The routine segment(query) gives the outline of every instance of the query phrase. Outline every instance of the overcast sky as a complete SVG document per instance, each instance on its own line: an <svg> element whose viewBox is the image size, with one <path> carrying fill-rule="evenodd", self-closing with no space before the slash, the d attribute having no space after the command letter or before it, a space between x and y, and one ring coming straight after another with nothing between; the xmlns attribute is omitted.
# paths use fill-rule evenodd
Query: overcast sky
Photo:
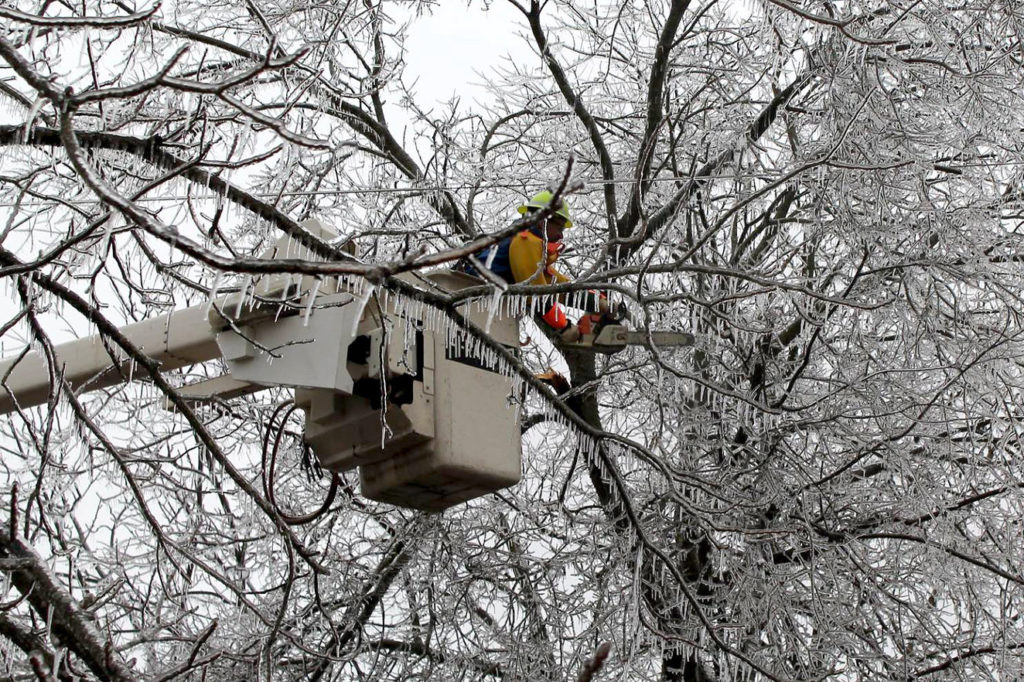
<svg viewBox="0 0 1024 682"><path fill-rule="evenodd" d="M409 84L416 84L414 89L421 106L428 108L439 102L447 101L454 94L460 95L466 104L485 101L485 92L482 86L483 78L478 74L491 72L508 54L522 60L535 60L536 56L520 37L524 23L524 17L507 2L493 2L487 12L479 0L469 6L463 1L446 2L434 8L431 15L422 16L414 21L408 34L405 80Z"/></svg>

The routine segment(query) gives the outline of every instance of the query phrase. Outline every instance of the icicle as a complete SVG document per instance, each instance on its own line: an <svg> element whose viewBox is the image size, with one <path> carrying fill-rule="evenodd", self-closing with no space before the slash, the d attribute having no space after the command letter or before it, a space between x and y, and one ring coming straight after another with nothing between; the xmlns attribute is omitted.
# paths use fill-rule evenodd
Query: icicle
<svg viewBox="0 0 1024 682"><path fill-rule="evenodd" d="M494 261L498 250L497 245L492 245L489 249L485 265L488 270L491 270Z"/></svg>
<svg viewBox="0 0 1024 682"><path fill-rule="evenodd" d="M252 285L249 291L248 299L250 308L256 308L257 286L257 282L254 278Z"/></svg>
<svg viewBox="0 0 1024 682"><path fill-rule="evenodd" d="M372 283L366 282L357 302L357 312L353 319L353 325L350 334L354 338L358 329L359 323L363 316L366 306L376 287Z"/></svg>
<svg viewBox="0 0 1024 682"><path fill-rule="evenodd" d="M221 273L217 272L211 287L208 300L205 308L203 317L207 318L215 300L219 289L221 278Z"/></svg>
<svg viewBox="0 0 1024 682"><path fill-rule="evenodd" d="M252 275L247 275L243 280L243 284L240 290L238 301L235 312L235 318L240 317L245 299L248 291L249 285L252 279Z"/></svg>
<svg viewBox="0 0 1024 682"><path fill-rule="evenodd" d="M501 301L502 293L501 289L495 288L490 300L490 304L488 313L484 327L484 332L490 334L491 327Z"/></svg>
<svg viewBox="0 0 1024 682"><path fill-rule="evenodd" d="M91 35L91 28L87 25L83 28L82 39L82 47L79 53L79 68L84 69L91 64L88 47L90 43Z"/></svg>
<svg viewBox="0 0 1024 682"><path fill-rule="evenodd" d="M30 136L32 125L46 100L40 97L34 101L27 116L25 125L22 134L22 143L27 144Z"/></svg>
<svg viewBox="0 0 1024 682"><path fill-rule="evenodd" d="M308 299L303 318L303 326L307 328L313 307L318 294L321 283L319 278L315 280L312 290L308 293Z"/></svg>

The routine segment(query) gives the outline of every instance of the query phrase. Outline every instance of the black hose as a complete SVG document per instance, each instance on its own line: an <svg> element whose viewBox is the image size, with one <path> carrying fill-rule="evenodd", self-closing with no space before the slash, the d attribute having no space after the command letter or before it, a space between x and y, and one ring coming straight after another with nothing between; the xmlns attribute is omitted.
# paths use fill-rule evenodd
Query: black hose
<svg viewBox="0 0 1024 682"><path fill-rule="evenodd" d="M265 495L275 510L288 525L302 525L314 521L326 513L335 499L340 483L340 478L337 473L333 473L327 496L321 506L314 512L297 516L286 513L277 504L274 492L274 486L277 457L288 419L299 408L292 399L283 402L275 408L264 432L261 462L261 478ZM285 411L278 427L277 422L281 412ZM271 435L276 429L276 434L273 438L273 444L271 447Z"/></svg>

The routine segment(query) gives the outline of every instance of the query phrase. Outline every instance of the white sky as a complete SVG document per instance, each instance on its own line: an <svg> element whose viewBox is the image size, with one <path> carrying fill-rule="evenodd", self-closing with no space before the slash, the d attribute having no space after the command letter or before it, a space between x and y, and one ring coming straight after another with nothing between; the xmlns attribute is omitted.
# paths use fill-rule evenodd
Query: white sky
<svg viewBox="0 0 1024 682"><path fill-rule="evenodd" d="M537 60L536 56L520 37L524 24L524 17L508 3L503 1L492 2L489 10L485 10L482 2L473 2L469 5L463 0L458 2L445 2L433 9L432 14L423 16L414 21L408 32L405 80L413 89L419 104L428 109L438 103L447 101L454 95L460 95L467 104L474 102L487 103L482 74L490 72L510 54L520 60Z"/></svg>

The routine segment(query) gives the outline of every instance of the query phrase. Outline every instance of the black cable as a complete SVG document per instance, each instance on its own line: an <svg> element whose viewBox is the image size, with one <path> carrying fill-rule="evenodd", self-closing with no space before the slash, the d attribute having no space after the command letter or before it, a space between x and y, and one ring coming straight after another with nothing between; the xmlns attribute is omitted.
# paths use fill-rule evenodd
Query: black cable
<svg viewBox="0 0 1024 682"><path fill-rule="evenodd" d="M340 476L332 471L332 478L326 498L318 509L308 514L295 516L284 512L277 503L274 492L274 486L277 457L288 419L299 407L290 399L279 404L275 409L264 431L261 461L261 477L264 493L274 509L288 525L302 525L312 522L326 513L335 499L340 483ZM273 446L270 445L271 435L276 429L276 435L273 440ZM278 427L277 421L283 410L285 412Z"/></svg>

